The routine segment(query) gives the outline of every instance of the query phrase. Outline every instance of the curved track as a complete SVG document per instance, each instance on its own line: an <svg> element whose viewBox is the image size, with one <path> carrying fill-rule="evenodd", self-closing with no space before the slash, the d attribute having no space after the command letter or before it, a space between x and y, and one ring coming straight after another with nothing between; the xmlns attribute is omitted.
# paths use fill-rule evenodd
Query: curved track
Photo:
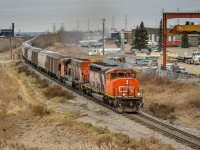
<svg viewBox="0 0 200 150"><path fill-rule="evenodd" d="M200 137L198 137L189 133L172 126L172 125L164 123L163 122L145 115L145 114L140 113L136 115L124 114L126 117L139 123L144 125L165 135L176 140L181 143L185 144L190 147L196 149L200 149Z"/></svg>

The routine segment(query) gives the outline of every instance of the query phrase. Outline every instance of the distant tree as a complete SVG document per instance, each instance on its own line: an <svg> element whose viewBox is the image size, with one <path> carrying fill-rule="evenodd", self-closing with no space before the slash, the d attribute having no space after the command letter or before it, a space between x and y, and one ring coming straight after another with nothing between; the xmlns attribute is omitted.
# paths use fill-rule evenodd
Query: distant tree
<svg viewBox="0 0 200 150"><path fill-rule="evenodd" d="M145 27L144 28L144 24L142 20L139 28L140 33L139 36L140 34L139 39L140 39L139 43L140 45L139 46L140 48L139 49L147 48L148 40L148 33Z"/></svg>
<svg viewBox="0 0 200 150"><path fill-rule="evenodd" d="M63 23L57 33L57 42L59 42L64 43L65 35L64 25Z"/></svg>
<svg viewBox="0 0 200 150"><path fill-rule="evenodd" d="M157 33L158 37L158 50L161 51L162 51L163 47L163 31L162 18L160 21L159 28Z"/></svg>
<svg viewBox="0 0 200 150"><path fill-rule="evenodd" d="M120 47L121 45L121 37L120 33L116 35L116 40L118 41L115 42L117 47Z"/></svg>
<svg viewBox="0 0 200 150"><path fill-rule="evenodd" d="M137 26L134 33L134 30L132 30L132 36L133 34L132 39L132 48L135 47L133 48L139 49L139 43L140 39L139 34L140 30L139 32L139 27Z"/></svg>
<svg viewBox="0 0 200 150"><path fill-rule="evenodd" d="M135 48L140 50L144 48L147 48L148 40L148 34L146 28L145 29L144 24L142 20L139 27L137 26L135 30L133 39L133 43L135 46Z"/></svg>
<svg viewBox="0 0 200 150"><path fill-rule="evenodd" d="M188 48L189 46L189 39L187 34L183 34L182 37L182 48Z"/></svg>

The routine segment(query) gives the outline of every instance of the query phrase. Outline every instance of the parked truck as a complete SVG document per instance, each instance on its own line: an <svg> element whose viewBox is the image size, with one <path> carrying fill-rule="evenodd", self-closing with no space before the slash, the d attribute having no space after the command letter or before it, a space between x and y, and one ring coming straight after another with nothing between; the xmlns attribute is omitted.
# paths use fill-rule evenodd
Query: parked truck
<svg viewBox="0 0 200 150"><path fill-rule="evenodd" d="M192 64L197 65L195 64L200 64L200 52L193 52L192 54L192 58L191 59L187 59L186 62L188 64Z"/></svg>
<svg viewBox="0 0 200 150"><path fill-rule="evenodd" d="M197 65L195 64L200 64L200 52L193 52L191 56L187 55L182 56L178 56L175 58L179 61L177 62L184 62L188 64L192 64Z"/></svg>

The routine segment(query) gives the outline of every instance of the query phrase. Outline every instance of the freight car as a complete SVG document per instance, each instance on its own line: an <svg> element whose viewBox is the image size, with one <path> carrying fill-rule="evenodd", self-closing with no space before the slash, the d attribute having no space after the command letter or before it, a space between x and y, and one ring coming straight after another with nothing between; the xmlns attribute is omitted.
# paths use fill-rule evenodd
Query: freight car
<svg viewBox="0 0 200 150"><path fill-rule="evenodd" d="M24 44L23 51L23 56L26 61L33 65L40 70L77 90L81 91L81 92L97 99L98 100L103 102L115 108L121 112L138 112L141 106L143 106L143 102L140 89L139 82L135 79L136 72L132 69L119 68L115 65L112 65L104 63L94 63L87 59L74 58L65 56L58 53L44 50L27 45L29 44Z"/></svg>

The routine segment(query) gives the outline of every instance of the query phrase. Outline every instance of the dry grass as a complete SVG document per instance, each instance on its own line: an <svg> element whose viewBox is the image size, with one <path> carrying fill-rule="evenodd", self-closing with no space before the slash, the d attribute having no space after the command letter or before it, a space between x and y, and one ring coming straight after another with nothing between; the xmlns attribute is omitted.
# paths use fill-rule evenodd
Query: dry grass
<svg viewBox="0 0 200 150"><path fill-rule="evenodd" d="M200 99L194 99L188 102L188 106L192 108L196 108L200 110Z"/></svg>
<svg viewBox="0 0 200 150"><path fill-rule="evenodd" d="M190 84L186 84L175 81L169 81L168 79L159 77L155 75L150 75L152 74L147 75L139 74L138 79L142 87L144 92L143 94L145 107L149 109L155 116L165 119L175 120L175 118L179 118L177 119L183 118L185 118L180 120L187 120L187 124L189 121L192 126L200 127L200 120L198 117L200 114L199 108L200 104L200 87L195 85Z"/></svg>
<svg viewBox="0 0 200 150"><path fill-rule="evenodd" d="M159 150L162 146L162 149L167 150L173 150L172 146L170 145L163 144L157 139L155 135L151 136L150 140L144 139L137 140L132 138L124 134L120 133L115 133L111 132L106 128L93 126L91 123L87 123L77 122L76 120L78 116L76 114L75 116L73 115L68 114L65 118L60 125L67 127L71 131L75 131L84 135L89 135L92 140L91 142L94 143L92 147L95 147L95 149L100 150L118 150L137 149L152 149Z"/></svg>
<svg viewBox="0 0 200 150"><path fill-rule="evenodd" d="M57 41L57 35L55 34L49 34L45 35L42 35L37 38L33 41L32 40L32 45L36 47L45 48L49 46L54 46L56 41Z"/></svg>
<svg viewBox="0 0 200 150"><path fill-rule="evenodd" d="M169 79L158 76L154 74L138 74L137 79L138 77L138 79L142 85L148 83L149 84L150 83L154 85L169 85L171 82Z"/></svg>
<svg viewBox="0 0 200 150"><path fill-rule="evenodd" d="M95 138L95 143L97 147L97 148L102 149L110 149L121 150L134 149L143 150L152 149L159 150L162 146L162 149L169 150L173 150L172 146L170 145L161 144L158 139L154 138L156 137L151 137L150 140L145 139L141 139L139 140L133 139L124 134L120 133L108 133L110 134L105 134L97 136L96 140Z"/></svg>
<svg viewBox="0 0 200 150"><path fill-rule="evenodd" d="M39 104L37 105L29 105L29 107L30 107L33 114L33 115L38 116L42 116L40 117L47 115L51 114L50 113L50 110L47 109L45 105L44 107L44 104Z"/></svg>
<svg viewBox="0 0 200 150"><path fill-rule="evenodd" d="M54 85L53 86L49 86L44 92L44 95L49 98L58 97L64 97L69 100L72 99L76 98L75 97L75 95L73 93L66 90L63 90L60 86Z"/></svg>
<svg viewBox="0 0 200 150"><path fill-rule="evenodd" d="M154 102L150 104L149 108L151 112L152 112L154 116L159 117L163 119L173 119L175 117L173 113L175 112L175 106L169 103L163 104L156 102Z"/></svg>
<svg viewBox="0 0 200 150"><path fill-rule="evenodd" d="M29 67L25 65L23 66L19 66L18 69L18 74L22 73L23 71L27 77L28 76L29 76L33 73L27 68Z"/></svg>
<svg viewBox="0 0 200 150"><path fill-rule="evenodd" d="M49 81L46 79L37 78L37 77L36 75L36 79L35 83L38 85L39 85L40 88L47 88L49 85Z"/></svg>
<svg viewBox="0 0 200 150"><path fill-rule="evenodd" d="M26 145L17 143L18 142L14 143L10 143L9 141L0 141L0 149L3 150L39 150L41 149L36 146L34 147L30 147Z"/></svg>
<svg viewBox="0 0 200 150"><path fill-rule="evenodd" d="M1 39L0 42L0 51L3 51L11 49L10 48L10 40L8 39ZM11 48L14 49L12 48L16 48L20 46L21 46L22 42L22 41L14 39L12 39L11 42Z"/></svg>
<svg viewBox="0 0 200 150"><path fill-rule="evenodd" d="M28 70L28 66L24 65L25 66L19 66L18 69L18 74L23 73L21 72L26 72Z"/></svg>

